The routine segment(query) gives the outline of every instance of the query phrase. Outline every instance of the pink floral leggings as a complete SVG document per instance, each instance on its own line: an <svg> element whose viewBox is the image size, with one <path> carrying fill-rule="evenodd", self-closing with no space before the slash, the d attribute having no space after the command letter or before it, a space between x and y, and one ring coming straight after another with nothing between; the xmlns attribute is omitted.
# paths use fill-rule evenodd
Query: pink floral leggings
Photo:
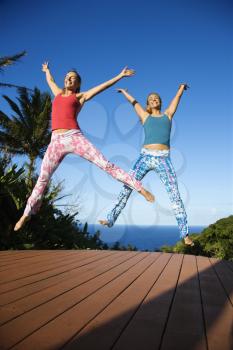
<svg viewBox="0 0 233 350"><path fill-rule="evenodd" d="M26 207L24 211L24 215L28 215L35 214L40 208L44 192L49 181L52 175L65 156L70 153L76 154L92 162L118 180L139 192L142 188L142 184L120 168L106 160L104 156L86 139L80 130L72 129L62 133L52 133L51 141L47 149L41 165L41 169L39 177L30 197L28 198Z"/></svg>

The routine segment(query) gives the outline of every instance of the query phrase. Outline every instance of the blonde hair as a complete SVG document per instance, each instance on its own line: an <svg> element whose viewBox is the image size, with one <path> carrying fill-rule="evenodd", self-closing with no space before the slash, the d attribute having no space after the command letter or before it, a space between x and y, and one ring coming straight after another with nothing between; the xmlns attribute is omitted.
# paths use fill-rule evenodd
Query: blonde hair
<svg viewBox="0 0 233 350"><path fill-rule="evenodd" d="M148 100L151 95L156 95L156 97L158 97L160 104L160 110L162 105L162 100L159 94L155 92L153 92L151 93L147 96L146 105L146 111L151 114L152 112L151 108L149 106Z"/></svg>

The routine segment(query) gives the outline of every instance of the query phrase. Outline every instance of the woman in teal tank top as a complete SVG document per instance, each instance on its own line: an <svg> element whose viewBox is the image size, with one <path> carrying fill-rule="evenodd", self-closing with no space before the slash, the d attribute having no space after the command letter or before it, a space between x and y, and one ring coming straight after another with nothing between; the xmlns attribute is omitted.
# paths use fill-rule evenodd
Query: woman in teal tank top
<svg viewBox="0 0 233 350"><path fill-rule="evenodd" d="M161 114L161 108L162 102L160 96L156 93L150 93L147 98L147 102L145 110L136 99L129 94L126 89L118 89L134 107L136 112L139 117L145 132L145 137L144 144L139 157L130 172L137 180L141 180L150 170L155 170L158 174L168 193L171 203L178 225L180 232L180 237L184 240L185 244L193 246L194 244L188 234L188 225L186 212L179 192L176 174L170 158L170 135L172 123L172 119L176 111L182 95L184 91L188 88L188 84L181 84L175 96L166 110ZM107 216L107 220L99 220L100 223L109 227L113 226L119 215L125 206L132 191L128 186L124 185L118 197L115 205Z"/></svg>

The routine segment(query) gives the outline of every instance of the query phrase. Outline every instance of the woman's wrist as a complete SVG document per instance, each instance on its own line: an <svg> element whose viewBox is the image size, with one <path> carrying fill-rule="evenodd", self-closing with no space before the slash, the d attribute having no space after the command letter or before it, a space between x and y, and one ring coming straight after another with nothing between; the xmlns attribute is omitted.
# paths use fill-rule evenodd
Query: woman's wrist
<svg viewBox="0 0 233 350"><path fill-rule="evenodd" d="M120 72L117 76L118 80L119 80L125 76L121 73Z"/></svg>
<svg viewBox="0 0 233 350"><path fill-rule="evenodd" d="M184 86L182 83L179 87L177 94L178 96L182 96L184 91Z"/></svg>

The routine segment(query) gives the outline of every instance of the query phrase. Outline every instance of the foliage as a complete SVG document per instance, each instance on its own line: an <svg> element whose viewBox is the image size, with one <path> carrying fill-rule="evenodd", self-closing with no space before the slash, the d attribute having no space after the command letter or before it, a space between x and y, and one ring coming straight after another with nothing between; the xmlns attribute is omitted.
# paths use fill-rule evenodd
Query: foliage
<svg viewBox="0 0 233 350"><path fill-rule="evenodd" d="M25 170L22 168L17 169L17 165L13 164L13 166L9 167L11 161L8 156L3 156L5 157L0 158L0 218L0 225L1 239L4 239L5 234L8 238L9 233L12 229L13 224L16 220L17 216L17 210L21 208L26 195L26 190L22 183L21 177Z"/></svg>
<svg viewBox="0 0 233 350"><path fill-rule="evenodd" d="M11 117L7 116L3 111L0 111L0 122L1 126L0 141L1 149L9 152L13 154L26 155L30 158L39 156L41 158L43 157L45 149L49 142L50 138L49 122L51 110L51 96L47 93L42 93L36 87L30 95L26 88L20 88L18 91L18 104L4 94L3 97L6 100L13 112Z"/></svg>
<svg viewBox="0 0 233 350"><path fill-rule="evenodd" d="M0 73L2 73L6 67L11 65L17 63L21 58L22 57L26 55L26 51L23 51L14 55L8 56L0 57ZM0 82L0 87L9 87L20 88L20 86L8 83L6 83Z"/></svg>
<svg viewBox="0 0 233 350"><path fill-rule="evenodd" d="M11 117L7 116L3 111L0 111L0 149L5 153L13 155L26 155L30 162L25 164L28 170L27 174L30 190L32 190L32 178L34 170L35 162L38 157L42 158L50 139L51 134L49 128L49 124L51 108L51 98L49 94L40 92L36 87L32 93L29 93L26 88L21 88L17 90L19 95L18 99L19 105L7 96L3 95L4 99L7 101L13 112Z"/></svg>
<svg viewBox="0 0 233 350"><path fill-rule="evenodd" d="M100 232L97 232L93 235L89 235L87 222L82 230L78 222L75 218L78 212L73 213L72 215L63 213L54 206L54 202L56 201L61 190L60 183L56 187L50 183L46 191L40 210L37 215L33 216L30 221L18 232L13 231L14 224L22 214L26 203L26 195L28 191L27 183L23 168L18 169L15 164L11 165L10 161L7 157L0 158L0 208L1 212L0 229L0 249L84 249L88 248L93 249L105 249L109 248L100 239ZM36 177L34 174L34 182Z"/></svg>
<svg viewBox="0 0 233 350"><path fill-rule="evenodd" d="M12 63L16 63L19 59L25 55L26 55L26 51L23 51L19 53L14 55L8 56L0 57L0 72L3 71L3 67L5 67L14 64Z"/></svg>
<svg viewBox="0 0 233 350"><path fill-rule="evenodd" d="M200 255L209 257L213 257L233 261L233 215L219 220L213 224L210 225L201 232L201 234L193 234L189 236L193 239L195 244L194 247L187 246L180 240L176 245L172 246L164 246L160 249L164 252L171 252L189 254L196 255Z"/></svg>
<svg viewBox="0 0 233 350"><path fill-rule="evenodd" d="M130 244L129 244L126 246L120 245L120 242L118 241L116 242L115 242L113 246L112 245L111 250L114 250L127 251L125 250L130 251L137 251L137 248L134 246Z"/></svg>

